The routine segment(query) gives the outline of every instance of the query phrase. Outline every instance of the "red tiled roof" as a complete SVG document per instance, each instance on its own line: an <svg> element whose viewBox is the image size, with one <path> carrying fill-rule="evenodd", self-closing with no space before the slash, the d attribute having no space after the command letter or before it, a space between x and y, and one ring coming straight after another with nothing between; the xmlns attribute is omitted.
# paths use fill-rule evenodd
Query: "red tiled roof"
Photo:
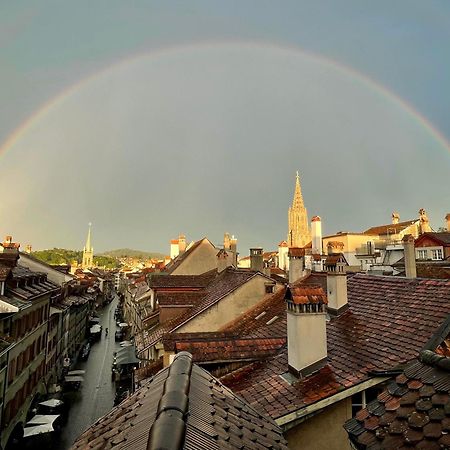
<svg viewBox="0 0 450 450"><path fill-rule="evenodd" d="M257 275L264 276L263 274L254 271L237 269L229 267L215 277L210 284L205 290L205 297L198 303L187 311L182 315L168 321L152 330L146 331L136 336L136 342L140 352L160 341L161 337L168 332L173 332L181 326L212 306Z"/></svg>
<svg viewBox="0 0 450 450"><path fill-rule="evenodd" d="M123 402L97 421L78 438L71 450L92 449L98 450L115 449L145 450L149 448L180 448L201 450L220 449L262 449L287 450L287 446L281 430L271 419L259 413L234 394L206 371L193 364L190 355L184 352L178 355L170 367L163 369ZM168 398L167 391L172 394ZM174 416L180 419L174 421ZM149 441L154 444L148 446Z"/></svg>
<svg viewBox="0 0 450 450"><path fill-rule="evenodd" d="M355 447L362 450L368 449L375 450L393 450L401 448L435 449L450 448L450 358L439 356L428 350L421 354L419 360L415 360L406 368L402 374L398 375L376 399L368 404L366 408L359 411L354 418L346 422L345 427Z"/></svg>
<svg viewBox="0 0 450 450"><path fill-rule="evenodd" d="M321 286L316 286L302 285L300 284L295 286L291 286L288 290L285 297L290 299L293 303L298 304L327 304L327 297L324 291Z"/></svg>
<svg viewBox="0 0 450 450"><path fill-rule="evenodd" d="M225 377L224 382L255 407L277 418L369 379L371 371L392 369L413 359L434 333L450 312L450 280L425 280L357 274L348 279L348 310L327 323L328 364L319 371L291 385L280 376L288 371L287 350L264 362L255 363ZM281 300L275 298L271 307L281 308ZM283 317L284 337L286 334L286 321ZM247 329L252 329L247 322Z"/></svg>
<svg viewBox="0 0 450 450"><path fill-rule="evenodd" d="M157 301L160 307L181 306L193 306L200 302L204 298L206 294L201 290L200 291L190 292L158 292L156 296Z"/></svg>
<svg viewBox="0 0 450 450"><path fill-rule="evenodd" d="M417 238L415 242L416 244L423 240L427 238L431 238L432 240L436 241L441 244L441 245L446 246L450 245L450 232L425 232Z"/></svg>
<svg viewBox="0 0 450 450"><path fill-rule="evenodd" d="M214 269L200 275L154 275L150 278L149 282L149 286L154 289L186 288L194 288L198 289L206 287L212 280L217 274L217 271L218 270Z"/></svg>
<svg viewBox="0 0 450 450"><path fill-rule="evenodd" d="M240 316L220 329L220 331L231 333L241 336L268 337L286 337L286 305L284 299L286 288L285 286L273 294L266 295L260 302Z"/></svg>
<svg viewBox="0 0 450 450"><path fill-rule="evenodd" d="M231 336L227 333L173 333L164 338L163 341L165 350L169 350L177 352L186 351L192 354L194 362L199 363L214 362L214 363L246 360L247 361L254 361L274 355L286 342L286 338L240 338L236 336Z"/></svg>
<svg viewBox="0 0 450 450"><path fill-rule="evenodd" d="M372 227L363 232L363 234L379 235L396 234L400 233L408 227L418 222L418 218L414 220L400 222L396 224L392 224L392 223L384 225Z"/></svg>

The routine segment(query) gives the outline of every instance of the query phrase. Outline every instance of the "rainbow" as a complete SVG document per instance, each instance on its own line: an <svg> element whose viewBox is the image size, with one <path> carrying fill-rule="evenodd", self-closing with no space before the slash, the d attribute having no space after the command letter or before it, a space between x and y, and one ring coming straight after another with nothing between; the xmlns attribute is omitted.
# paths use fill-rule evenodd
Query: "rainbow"
<svg viewBox="0 0 450 450"><path fill-rule="evenodd" d="M314 53L308 52L298 47L287 45L262 42L240 41L226 41L211 42L211 41L161 47L149 52L135 54L129 57L114 63L99 71L94 73L70 86L44 104L10 134L0 147L0 156L12 148L23 137L28 130L36 124L56 106L84 86L110 71L124 66L142 58L157 58L172 53L176 54L203 48L213 48L217 49L233 46L244 48L255 48L281 51L308 57L320 64L350 77L365 87L380 95L388 101L407 112L412 119L424 129L436 141L443 147L450 151L450 143L442 133L426 118L421 114L410 104L396 94L389 90L366 75L359 72L352 68L325 56Z"/></svg>

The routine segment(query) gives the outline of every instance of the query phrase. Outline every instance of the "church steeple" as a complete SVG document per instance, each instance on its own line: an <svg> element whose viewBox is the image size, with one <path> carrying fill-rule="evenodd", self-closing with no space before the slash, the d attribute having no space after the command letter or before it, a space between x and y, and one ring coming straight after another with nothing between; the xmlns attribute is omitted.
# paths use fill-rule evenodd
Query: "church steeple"
<svg viewBox="0 0 450 450"><path fill-rule="evenodd" d="M294 209L304 208L304 204L300 185L299 173L297 170L296 175L296 182L294 195L292 207Z"/></svg>
<svg viewBox="0 0 450 450"><path fill-rule="evenodd" d="M303 247L311 241L311 234L310 234L308 217L306 208L305 208L301 190L299 174L297 170L296 175L296 179L294 195L292 205L289 209L288 216L288 234L287 241L289 247Z"/></svg>
<svg viewBox="0 0 450 450"><path fill-rule="evenodd" d="M89 225L88 233L85 246L83 250L82 270L83 269L92 268L93 266L93 248L91 244L91 228L92 224L90 222Z"/></svg>

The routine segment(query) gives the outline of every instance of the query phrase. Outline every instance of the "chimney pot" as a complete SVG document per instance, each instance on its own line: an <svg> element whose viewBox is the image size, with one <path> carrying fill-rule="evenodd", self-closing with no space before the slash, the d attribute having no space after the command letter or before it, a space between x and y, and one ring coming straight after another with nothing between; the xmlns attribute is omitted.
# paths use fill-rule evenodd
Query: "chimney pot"
<svg viewBox="0 0 450 450"><path fill-rule="evenodd" d="M264 267L263 256L263 248L259 247L255 248L250 248L250 268L255 271L258 271L263 272Z"/></svg>

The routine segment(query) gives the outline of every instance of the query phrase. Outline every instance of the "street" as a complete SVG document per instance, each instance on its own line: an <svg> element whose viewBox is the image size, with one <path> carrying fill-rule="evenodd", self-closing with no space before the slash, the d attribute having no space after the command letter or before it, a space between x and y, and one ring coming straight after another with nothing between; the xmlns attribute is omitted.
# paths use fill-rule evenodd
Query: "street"
<svg viewBox="0 0 450 450"><path fill-rule="evenodd" d="M61 450L67 450L79 435L97 419L112 409L115 395L115 387L111 377L111 367L113 359L113 353L119 349L120 345L116 343L114 338L116 327L114 315L114 311L118 303L118 298L116 298L97 313L103 330L101 339L93 344L87 362L77 362L75 369L82 369L86 371L82 385L79 391L70 395L71 400L69 413L67 422L59 435L54 436L54 449ZM109 334L105 336L105 328L109 328Z"/></svg>

